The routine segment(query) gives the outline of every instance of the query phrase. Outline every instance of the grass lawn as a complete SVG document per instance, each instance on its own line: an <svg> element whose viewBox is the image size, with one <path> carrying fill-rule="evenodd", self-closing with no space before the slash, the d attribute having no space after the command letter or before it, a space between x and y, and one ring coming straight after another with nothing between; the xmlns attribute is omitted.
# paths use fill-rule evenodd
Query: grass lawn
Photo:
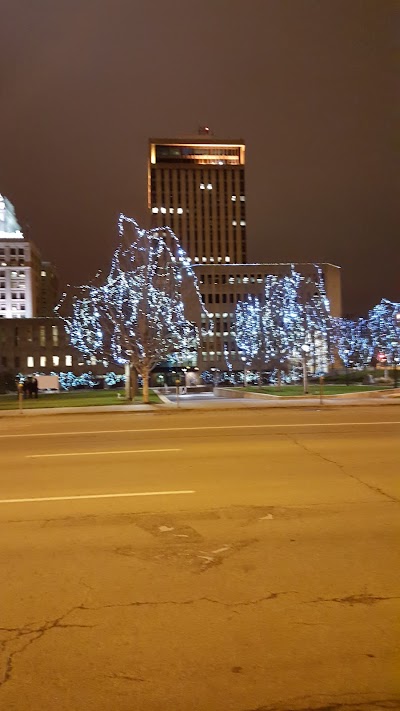
<svg viewBox="0 0 400 711"><path fill-rule="evenodd" d="M114 390L79 390L64 392L39 394L38 399L27 399L23 400L23 409L42 408L74 407L112 405L118 405L127 404L124 398L124 391ZM0 395L0 410L17 409L19 408L17 393ZM154 391L150 391L150 403L155 404L161 402ZM140 404L142 400L141 392L135 399L133 404Z"/></svg>
<svg viewBox="0 0 400 711"><path fill-rule="evenodd" d="M250 386L246 387L246 391L250 392L267 394L281 396L296 396L303 395L303 385L282 385L280 390L275 386ZM388 389L382 385L336 385L324 384L323 389L323 395L334 395L350 393L357 393L361 392ZM320 391L320 386L317 384L310 384L308 388L309 394L314 395L319 395Z"/></svg>

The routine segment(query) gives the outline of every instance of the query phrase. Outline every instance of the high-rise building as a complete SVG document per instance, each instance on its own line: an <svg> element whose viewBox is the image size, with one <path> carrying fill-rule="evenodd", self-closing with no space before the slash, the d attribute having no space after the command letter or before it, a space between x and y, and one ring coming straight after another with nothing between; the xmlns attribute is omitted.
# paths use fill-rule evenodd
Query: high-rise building
<svg viewBox="0 0 400 711"><path fill-rule="evenodd" d="M48 262L41 262L40 252L32 241L25 238L16 217L14 208L10 201L0 194L0 318L30 318L38 316L51 316L58 300L58 279L55 268Z"/></svg>
<svg viewBox="0 0 400 711"><path fill-rule="evenodd" d="M193 263L213 264L224 263L246 263L245 145L243 140L219 140L210 135L208 129L203 129L198 136L188 139L149 139L148 187L148 205L151 212L151 222L153 227L170 226L179 238L183 248Z"/></svg>
<svg viewBox="0 0 400 711"><path fill-rule="evenodd" d="M40 255L34 244L29 240L25 239L17 220L13 206L5 197L0 194L0 318L30 318L37 315L38 283L40 272Z"/></svg>

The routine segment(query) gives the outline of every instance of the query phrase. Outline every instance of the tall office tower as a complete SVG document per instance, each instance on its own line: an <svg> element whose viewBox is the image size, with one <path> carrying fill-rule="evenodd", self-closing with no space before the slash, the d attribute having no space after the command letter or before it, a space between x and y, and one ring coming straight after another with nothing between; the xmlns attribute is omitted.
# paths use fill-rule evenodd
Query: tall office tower
<svg viewBox="0 0 400 711"><path fill-rule="evenodd" d="M199 135L189 139L149 139L148 189L148 205L151 212L152 227L170 226L179 238L183 248L193 263L246 263L245 146L243 140L218 140L209 134L209 129L200 129Z"/></svg>
<svg viewBox="0 0 400 711"><path fill-rule="evenodd" d="M34 244L29 240L25 239L15 215L13 206L5 197L0 194L0 318L30 318L37 315L38 281L40 277L40 255Z"/></svg>

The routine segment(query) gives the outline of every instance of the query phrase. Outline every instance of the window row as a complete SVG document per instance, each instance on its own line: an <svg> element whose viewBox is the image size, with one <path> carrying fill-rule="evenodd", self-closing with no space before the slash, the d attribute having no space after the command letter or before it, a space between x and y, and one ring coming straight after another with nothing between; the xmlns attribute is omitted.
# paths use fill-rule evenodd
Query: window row
<svg viewBox="0 0 400 711"><path fill-rule="evenodd" d="M61 358L57 355L53 355L51 359L45 356L41 356L36 359L36 367L46 367L47 365L51 365L57 367L61 365ZM35 358L32 356L27 356L26 361L26 368L35 368ZM65 359L65 367L72 367L73 363L72 355L66 355L64 361ZM9 359L5 356L1 356L1 363L2 367L6 368L10 366ZM21 358L18 356L16 356L13 363L14 367L17 368L23 367L21 365Z"/></svg>
<svg viewBox="0 0 400 711"><path fill-rule="evenodd" d="M56 366L60 366L61 357L57 355L53 355L51 361L51 365ZM27 368L35 368L35 358L32 356L27 356ZM72 355L65 355L65 367L72 367L73 363ZM46 356L41 356L38 358L40 367L46 367L48 360Z"/></svg>

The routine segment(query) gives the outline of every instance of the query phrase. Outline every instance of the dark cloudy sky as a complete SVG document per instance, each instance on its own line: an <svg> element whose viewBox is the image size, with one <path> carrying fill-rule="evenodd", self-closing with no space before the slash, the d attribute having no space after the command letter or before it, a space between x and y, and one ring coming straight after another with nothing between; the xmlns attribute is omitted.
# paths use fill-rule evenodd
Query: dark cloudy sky
<svg viewBox="0 0 400 711"><path fill-rule="evenodd" d="M400 260L399 213L394 154L395 119L399 109L394 58L399 28L398 3L391 0L0 0L0 190L14 202L21 223L30 225L30 236L38 243L44 257L55 262L63 281L82 282L108 263L117 240L116 221L120 210L142 222L146 219L146 165L148 136L185 136L206 122L219 137L244 137L247 145L247 193L249 258L259 261L329 261L343 266L344 311L361 314L383 296L400 301Z"/></svg>

